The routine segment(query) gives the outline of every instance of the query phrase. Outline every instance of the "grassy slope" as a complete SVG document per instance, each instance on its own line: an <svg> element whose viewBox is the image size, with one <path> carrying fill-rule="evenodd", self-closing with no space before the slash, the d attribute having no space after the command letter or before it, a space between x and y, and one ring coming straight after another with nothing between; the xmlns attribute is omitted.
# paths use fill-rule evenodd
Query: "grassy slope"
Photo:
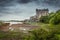
<svg viewBox="0 0 60 40"><path fill-rule="evenodd" d="M56 25L48 24L41 23L37 22L39 23L34 22L30 22L29 24L34 25L36 25L43 29L47 31L55 32L57 37L58 37L59 40L60 40L60 24Z"/></svg>
<svg viewBox="0 0 60 40"><path fill-rule="evenodd" d="M47 31L50 31L58 33L56 35L58 38L60 40L60 30L59 32L60 28L60 25L54 25L41 23L37 22L39 23L34 22L30 22L29 24L38 26L43 29ZM14 39L18 40L16 39L20 40L24 35L25 34L19 33L11 32L13 33L10 32L6 34L7 33L0 32L0 39L4 40L4 39L8 40L9 39ZM23 36L22 37L22 35L23 35Z"/></svg>

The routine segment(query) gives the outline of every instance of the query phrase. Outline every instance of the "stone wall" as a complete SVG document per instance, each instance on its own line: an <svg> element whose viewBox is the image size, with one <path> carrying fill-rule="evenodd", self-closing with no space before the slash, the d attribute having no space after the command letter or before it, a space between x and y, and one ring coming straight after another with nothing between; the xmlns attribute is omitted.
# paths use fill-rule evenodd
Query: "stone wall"
<svg viewBox="0 0 60 40"><path fill-rule="evenodd" d="M47 16L49 12L49 10L47 9L36 9L36 16L38 19L42 16Z"/></svg>

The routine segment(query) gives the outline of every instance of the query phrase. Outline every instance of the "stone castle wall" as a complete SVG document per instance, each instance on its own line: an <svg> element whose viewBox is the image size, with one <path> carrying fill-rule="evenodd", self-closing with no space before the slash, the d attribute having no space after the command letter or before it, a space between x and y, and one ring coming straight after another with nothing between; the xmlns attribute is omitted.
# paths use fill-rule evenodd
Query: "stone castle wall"
<svg viewBox="0 0 60 40"><path fill-rule="evenodd" d="M47 9L36 9L36 17L39 18L42 16L47 16L49 12L49 10Z"/></svg>
<svg viewBox="0 0 60 40"><path fill-rule="evenodd" d="M35 15L31 17L30 16L30 21L35 22L35 21L39 21L40 17L43 16L48 16L49 14L49 10L47 9L36 9L36 15Z"/></svg>

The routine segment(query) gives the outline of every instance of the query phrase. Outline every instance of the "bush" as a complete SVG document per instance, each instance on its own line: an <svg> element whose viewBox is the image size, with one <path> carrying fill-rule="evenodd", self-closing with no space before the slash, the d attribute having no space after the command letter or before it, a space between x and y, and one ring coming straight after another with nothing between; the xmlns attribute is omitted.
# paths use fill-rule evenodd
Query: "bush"
<svg viewBox="0 0 60 40"><path fill-rule="evenodd" d="M36 29L38 30L34 30L30 32L30 35L26 36L25 35L25 40L58 40L58 39L54 32L49 32L43 29Z"/></svg>
<svg viewBox="0 0 60 40"><path fill-rule="evenodd" d="M60 14L59 16L60 13L56 13L55 16L50 19L49 23L52 24L60 24Z"/></svg>
<svg viewBox="0 0 60 40"><path fill-rule="evenodd" d="M49 21L49 20L48 16L42 16L39 21L43 23L48 23Z"/></svg>

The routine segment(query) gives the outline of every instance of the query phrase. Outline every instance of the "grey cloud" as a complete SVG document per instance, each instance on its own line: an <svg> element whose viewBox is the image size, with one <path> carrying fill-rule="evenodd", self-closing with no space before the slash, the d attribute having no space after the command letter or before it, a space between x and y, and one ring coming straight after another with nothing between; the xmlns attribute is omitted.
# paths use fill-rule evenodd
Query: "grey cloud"
<svg viewBox="0 0 60 40"><path fill-rule="evenodd" d="M55 11L55 10L58 10L60 8L59 6L60 4L59 3L60 3L60 0L0 0L0 19L4 19L5 18L7 19L7 16L10 19L11 18L11 19L25 19L25 18L35 15L36 12L35 11L36 8L49 8L50 11ZM9 17L8 16L9 16Z"/></svg>
<svg viewBox="0 0 60 40"><path fill-rule="evenodd" d="M9 3L10 5L13 0L0 0L0 6L4 7L5 6L9 6Z"/></svg>
<svg viewBox="0 0 60 40"><path fill-rule="evenodd" d="M45 0L43 1L49 5L59 7L60 5L60 0Z"/></svg>
<svg viewBox="0 0 60 40"><path fill-rule="evenodd" d="M31 2L35 2L37 4L45 3L52 6L52 5L57 6L55 5L60 6L60 0L0 0L0 6L4 6L2 7L7 6L9 6L14 5L14 1L15 3L26 4Z"/></svg>
<svg viewBox="0 0 60 40"><path fill-rule="evenodd" d="M0 6L4 7L5 6L10 6L14 4L15 3L19 3L23 4L26 3L24 4L31 2L38 1L36 0L0 0Z"/></svg>
<svg viewBox="0 0 60 40"><path fill-rule="evenodd" d="M36 1L38 0L18 0L19 3L27 3Z"/></svg>
<svg viewBox="0 0 60 40"><path fill-rule="evenodd" d="M42 3L47 3L49 5L55 5L60 6L60 0L17 0L21 3L27 3L31 2Z"/></svg>

